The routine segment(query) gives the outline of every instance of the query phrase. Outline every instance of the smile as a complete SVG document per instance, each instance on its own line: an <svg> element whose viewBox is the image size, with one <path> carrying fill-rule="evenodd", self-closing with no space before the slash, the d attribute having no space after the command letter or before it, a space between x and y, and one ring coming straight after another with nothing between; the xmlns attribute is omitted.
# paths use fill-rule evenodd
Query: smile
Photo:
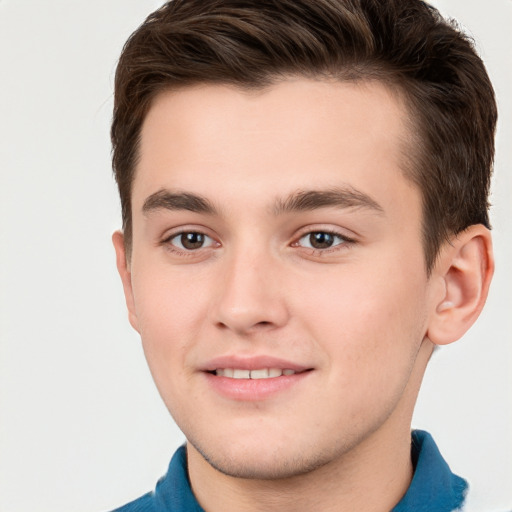
<svg viewBox="0 0 512 512"><path fill-rule="evenodd" d="M303 364L263 354L244 357L232 354L226 354L207 361L200 368L200 372L206 380L208 388L221 397L236 401L249 402L266 400L292 392L314 373L314 368L308 364Z"/></svg>
<svg viewBox="0 0 512 512"><path fill-rule="evenodd" d="M295 370L291 369L269 368L253 369L254 370L227 368L220 368L215 370L215 375L235 379L266 379L280 377L283 375L288 376L297 373Z"/></svg>

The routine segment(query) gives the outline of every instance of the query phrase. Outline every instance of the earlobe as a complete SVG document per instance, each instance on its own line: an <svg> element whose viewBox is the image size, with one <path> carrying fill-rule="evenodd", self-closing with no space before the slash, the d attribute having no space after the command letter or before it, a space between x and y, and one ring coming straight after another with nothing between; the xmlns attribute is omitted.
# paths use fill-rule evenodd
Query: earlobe
<svg viewBox="0 0 512 512"><path fill-rule="evenodd" d="M128 262L124 240L124 234L120 231L116 231L112 236L112 240L116 254L116 263L118 271L122 281L123 287L128 313L130 323L135 330L139 333L138 322L135 307L132 285L131 273Z"/></svg>
<svg viewBox="0 0 512 512"><path fill-rule="evenodd" d="M479 315L485 303L494 269L494 260L492 250L492 242L489 230L482 225L473 225L463 232L454 237L442 250L433 272L433 278L441 281L443 286L442 292L435 302L427 333L427 337L436 345L443 345L448 344L462 337L475 321Z"/></svg>

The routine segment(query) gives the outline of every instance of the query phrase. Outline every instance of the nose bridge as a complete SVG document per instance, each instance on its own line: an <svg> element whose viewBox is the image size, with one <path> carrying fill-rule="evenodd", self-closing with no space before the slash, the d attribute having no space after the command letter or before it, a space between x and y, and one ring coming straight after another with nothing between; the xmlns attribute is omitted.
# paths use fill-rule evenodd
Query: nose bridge
<svg viewBox="0 0 512 512"><path fill-rule="evenodd" d="M288 315L283 290L280 285L278 258L272 254L269 248L257 243L238 243L227 253L218 277L219 289L216 302L213 306L214 322L218 325L240 332L249 332L254 329L265 327L272 328L281 326L286 322Z"/></svg>

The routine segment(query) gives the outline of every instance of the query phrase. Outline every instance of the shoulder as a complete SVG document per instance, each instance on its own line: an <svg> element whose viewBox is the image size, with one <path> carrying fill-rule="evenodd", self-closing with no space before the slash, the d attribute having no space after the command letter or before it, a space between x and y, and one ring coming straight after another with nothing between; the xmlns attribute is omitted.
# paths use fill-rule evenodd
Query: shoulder
<svg viewBox="0 0 512 512"><path fill-rule="evenodd" d="M155 501L154 497L154 493L150 492L131 502L112 511L113 512L158 512Z"/></svg>
<svg viewBox="0 0 512 512"><path fill-rule="evenodd" d="M449 465L444 459L432 437L425 431L417 430L412 432L411 455L415 470L411 484L405 496L392 512L417 512L421 511L452 512L512 512L512 510L498 510L489 508L489 495L477 487L469 483L464 479L452 472Z"/></svg>
<svg viewBox="0 0 512 512"><path fill-rule="evenodd" d="M166 476L159 480L154 490L127 504L111 512L179 512L185 511L190 512L204 512L197 502L192 492L188 476L186 450L186 446L181 446L175 453L172 458Z"/></svg>

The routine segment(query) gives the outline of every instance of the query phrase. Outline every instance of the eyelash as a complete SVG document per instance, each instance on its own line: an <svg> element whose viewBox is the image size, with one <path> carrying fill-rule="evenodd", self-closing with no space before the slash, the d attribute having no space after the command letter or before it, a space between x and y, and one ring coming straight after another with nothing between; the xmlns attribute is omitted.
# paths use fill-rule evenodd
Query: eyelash
<svg viewBox="0 0 512 512"><path fill-rule="evenodd" d="M191 257L198 254L203 249L207 249L213 246L220 246L220 243L216 242L212 237L201 231L197 230L182 230L171 234L161 241L160 245L164 246L171 252L180 256ZM301 247L306 250L312 255L317 256L345 249L349 246L355 244L356 240L333 230L325 229L317 229L302 232L291 244L292 247L300 247L299 242L306 237L316 234L328 235L336 238L341 241L335 245L325 248ZM183 235L189 234L199 235L206 237L212 241L211 245L198 247L197 249L182 249L171 243L172 240Z"/></svg>

